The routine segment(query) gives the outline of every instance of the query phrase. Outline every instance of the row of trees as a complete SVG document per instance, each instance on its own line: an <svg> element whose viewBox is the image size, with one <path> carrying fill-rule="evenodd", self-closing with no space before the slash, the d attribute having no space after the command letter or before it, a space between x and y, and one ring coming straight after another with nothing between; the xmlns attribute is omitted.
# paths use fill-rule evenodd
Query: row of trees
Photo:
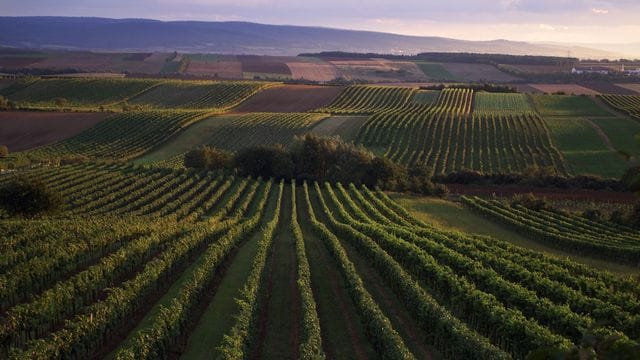
<svg viewBox="0 0 640 360"><path fill-rule="evenodd" d="M289 150L280 145L268 147L263 146L246 148L234 154L216 148L204 147L188 152L185 156L184 163L186 168L209 169L225 169L234 171L243 176L248 176L303 181L322 181L361 184L371 187L378 186L385 190L410 191L427 195L442 195L447 193L446 186L433 184L430 179L430 169L420 166L406 168L385 158L378 157L363 147L343 142L337 138L323 137L308 134L295 139Z"/></svg>

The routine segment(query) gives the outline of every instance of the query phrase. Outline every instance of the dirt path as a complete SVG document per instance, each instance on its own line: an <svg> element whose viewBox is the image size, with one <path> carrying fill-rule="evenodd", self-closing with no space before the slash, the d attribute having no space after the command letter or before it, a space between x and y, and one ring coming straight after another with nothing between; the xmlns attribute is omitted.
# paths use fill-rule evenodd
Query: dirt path
<svg viewBox="0 0 640 360"><path fill-rule="evenodd" d="M598 135L603 141L607 147L610 151L616 151L616 150L613 144L605 132L595 123L586 117L584 120L595 130Z"/></svg>
<svg viewBox="0 0 640 360"><path fill-rule="evenodd" d="M320 320L323 343L323 349L329 359L355 358L360 359L374 358L376 353L366 339L362 325L357 317L355 308L346 291L342 278L321 239L316 236L306 213L306 204L303 189L298 188L297 199L298 216L303 233L311 271L312 286Z"/></svg>
<svg viewBox="0 0 640 360"><path fill-rule="evenodd" d="M295 359L299 357L298 351L300 339L300 302L297 284L297 266L295 250L295 239L290 229L291 213L291 188L287 186L284 191L279 222L267 265L267 291L264 306L258 322L260 326L251 358L258 359L262 358L269 359Z"/></svg>

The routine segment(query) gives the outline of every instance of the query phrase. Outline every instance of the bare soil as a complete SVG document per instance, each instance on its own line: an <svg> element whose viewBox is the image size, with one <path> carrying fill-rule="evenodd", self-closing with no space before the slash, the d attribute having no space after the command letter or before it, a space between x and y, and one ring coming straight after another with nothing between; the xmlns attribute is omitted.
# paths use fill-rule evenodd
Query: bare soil
<svg viewBox="0 0 640 360"><path fill-rule="evenodd" d="M290 69L293 79L303 79L313 81L325 82L330 81L340 76L340 73L334 65L327 63L295 62L287 62L286 64Z"/></svg>
<svg viewBox="0 0 640 360"><path fill-rule="evenodd" d="M283 85L285 86L270 87L258 93L241 104L232 112L236 113L265 112L304 112L324 106L330 103L343 89L342 87L326 86L292 85Z"/></svg>
<svg viewBox="0 0 640 360"><path fill-rule="evenodd" d="M261 73L267 73L291 75L291 72L286 62L293 58L270 56L246 55L242 55L237 58L242 63L242 72Z"/></svg>
<svg viewBox="0 0 640 360"><path fill-rule="evenodd" d="M238 61L212 61L208 62L198 61L190 61L186 71L187 74L191 75L204 76L226 79L243 79L242 68L242 64Z"/></svg>
<svg viewBox="0 0 640 360"><path fill-rule="evenodd" d="M110 114L106 113L76 113L54 112L24 112L13 111L9 112L0 112L0 144L7 146L11 152L25 150L59 141L75 135L105 119Z"/></svg>

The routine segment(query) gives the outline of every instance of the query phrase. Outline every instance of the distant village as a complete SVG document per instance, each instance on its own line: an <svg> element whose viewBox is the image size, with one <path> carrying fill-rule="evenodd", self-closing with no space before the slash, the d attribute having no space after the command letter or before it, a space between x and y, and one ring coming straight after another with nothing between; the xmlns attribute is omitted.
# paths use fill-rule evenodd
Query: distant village
<svg viewBox="0 0 640 360"><path fill-rule="evenodd" d="M625 64L622 64L619 69L603 66L581 66L573 67L571 71L572 74L598 74L607 75L613 73L620 73L624 74L628 76L640 76L640 68L631 69L625 68Z"/></svg>

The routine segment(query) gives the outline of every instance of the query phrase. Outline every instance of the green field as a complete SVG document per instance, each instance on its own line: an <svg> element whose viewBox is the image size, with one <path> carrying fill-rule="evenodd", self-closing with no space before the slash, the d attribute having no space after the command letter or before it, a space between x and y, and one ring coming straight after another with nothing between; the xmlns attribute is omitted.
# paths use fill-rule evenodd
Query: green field
<svg viewBox="0 0 640 360"><path fill-rule="evenodd" d="M420 62L416 62L421 71L431 80L442 81L456 81L457 79L442 66L443 65L438 63Z"/></svg>
<svg viewBox="0 0 640 360"><path fill-rule="evenodd" d="M559 116L579 116L596 117L600 116L605 117L610 117L614 115L612 114L597 105L590 97L586 96L556 95L530 95L537 111L543 116L548 116L552 117Z"/></svg>
<svg viewBox="0 0 640 360"><path fill-rule="evenodd" d="M596 119L590 120L604 131L611 142L616 149L623 151L631 155L640 155L640 123L636 120L625 118L613 118L609 119Z"/></svg>
<svg viewBox="0 0 640 360"><path fill-rule="evenodd" d="M586 120L579 118L554 118L548 117L544 119L550 131L553 140L566 161L572 173L579 174L590 174L599 175L605 177L620 177L628 166L626 162L614 149L610 149L592 126ZM616 121L614 120L601 120L604 121Z"/></svg>

